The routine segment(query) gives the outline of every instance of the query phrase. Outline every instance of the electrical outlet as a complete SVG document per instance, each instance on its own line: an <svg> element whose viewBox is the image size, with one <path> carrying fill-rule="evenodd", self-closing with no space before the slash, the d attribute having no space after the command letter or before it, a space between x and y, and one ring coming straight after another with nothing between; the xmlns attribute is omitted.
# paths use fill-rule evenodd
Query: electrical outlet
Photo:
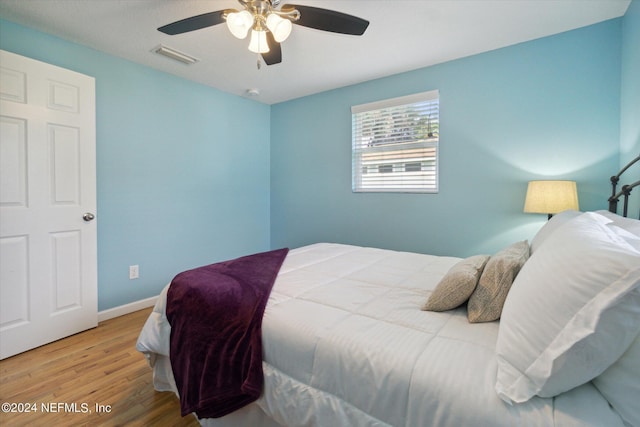
<svg viewBox="0 0 640 427"><path fill-rule="evenodd" d="M139 278L139 266L137 265L132 265L130 266L129 267L129 279L135 279Z"/></svg>

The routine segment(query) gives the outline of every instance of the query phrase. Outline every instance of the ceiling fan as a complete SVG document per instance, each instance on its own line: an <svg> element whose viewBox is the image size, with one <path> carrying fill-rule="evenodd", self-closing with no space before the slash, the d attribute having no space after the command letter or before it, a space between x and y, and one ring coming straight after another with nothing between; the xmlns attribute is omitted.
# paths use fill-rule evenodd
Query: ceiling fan
<svg viewBox="0 0 640 427"><path fill-rule="evenodd" d="M353 35L362 35L369 25L369 21L350 15L332 10L302 5L286 4L277 10L280 0L237 0L242 6L243 10L227 9L206 13L177 21L158 28L161 32L170 35L180 34L220 24L226 21L227 26L233 35L240 39L244 39L251 30L251 37L249 47L250 51L260 54L267 66L282 62L281 43L289 36L293 24L315 29L337 33Z"/></svg>

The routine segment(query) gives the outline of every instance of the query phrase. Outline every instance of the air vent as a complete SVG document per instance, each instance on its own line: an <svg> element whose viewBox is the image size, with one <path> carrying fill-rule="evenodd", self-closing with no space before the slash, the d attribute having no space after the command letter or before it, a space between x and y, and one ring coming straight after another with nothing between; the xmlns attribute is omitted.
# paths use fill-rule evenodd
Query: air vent
<svg viewBox="0 0 640 427"><path fill-rule="evenodd" d="M189 65L198 62L200 60L189 55L163 45L159 45L151 50L152 52Z"/></svg>

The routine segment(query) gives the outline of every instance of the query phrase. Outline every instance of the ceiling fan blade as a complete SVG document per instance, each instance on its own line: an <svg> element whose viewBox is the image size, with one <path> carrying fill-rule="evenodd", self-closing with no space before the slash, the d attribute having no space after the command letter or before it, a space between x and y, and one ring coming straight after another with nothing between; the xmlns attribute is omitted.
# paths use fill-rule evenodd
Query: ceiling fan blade
<svg viewBox="0 0 640 427"><path fill-rule="evenodd" d="M300 12L300 19L293 21L294 24L325 31L353 35L363 35L370 22L358 17L331 10L307 6L288 4L282 7L282 11L285 12L295 9Z"/></svg>
<svg viewBox="0 0 640 427"><path fill-rule="evenodd" d="M267 43L269 47L270 51L261 55L266 64L267 65L271 65L276 64L281 62L282 60L281 44L275 41L273 34L269 31L267 31L266 34L267 39Z"/></svg>
<svg viewBox="0 0 640 427"><path fill-rule="evenodd" d="M195 16L171 23L158 28L159 31L169 35L174 35L188 32L216 25L225 22L223 15L226 10L221 10L219 11L211 12Z"/></svg>

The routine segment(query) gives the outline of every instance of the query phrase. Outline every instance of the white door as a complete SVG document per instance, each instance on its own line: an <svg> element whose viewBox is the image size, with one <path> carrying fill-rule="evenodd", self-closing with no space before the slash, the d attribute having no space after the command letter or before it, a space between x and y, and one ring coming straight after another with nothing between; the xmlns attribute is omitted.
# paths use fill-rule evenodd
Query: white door
<svg viewBox="0 0 640 427"><path fill-rule="evenodd" d="M95 129L95 80L91 77L0 50L0 359L4 358L93 327L97 326L97 234L96 221L91 219L96 213Z"/></svg>

